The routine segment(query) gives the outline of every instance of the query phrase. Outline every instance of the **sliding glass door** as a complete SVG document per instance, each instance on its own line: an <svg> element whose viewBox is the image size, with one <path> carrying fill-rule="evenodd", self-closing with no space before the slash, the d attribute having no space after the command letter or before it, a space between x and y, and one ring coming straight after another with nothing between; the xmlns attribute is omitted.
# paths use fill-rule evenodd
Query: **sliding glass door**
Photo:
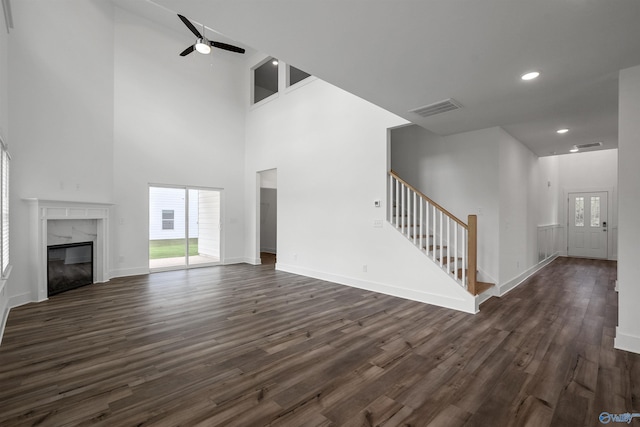
<svg viewBox="0 0 640 427"><path fill-rule="evenodd" d="M220 262L221 234L221 191L213 189L161 186L149 186L149 266L152 271L214 265Z"/></svg>

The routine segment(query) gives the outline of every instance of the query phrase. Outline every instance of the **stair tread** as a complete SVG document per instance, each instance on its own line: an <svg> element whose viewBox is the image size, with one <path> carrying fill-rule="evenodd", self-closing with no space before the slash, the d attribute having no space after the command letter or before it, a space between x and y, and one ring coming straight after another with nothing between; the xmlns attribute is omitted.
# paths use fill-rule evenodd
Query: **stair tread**
<svg viewBox="0 0 640 427"><path fill-rule="evenodd" d="M495 286L493 283L483 282L477 281L476 284L475 294L478 295Z"/></svg>
<svg viewBox="0 0 640 427"><path fill-rule="evenodd" d="M454 262L456 258L454 257L444 257L446 258L442 259L442 263L445 264L453 263ZM462 261L462 258L458 257L457 259L461 261ZM437 260L439 263L441 259L439 258L437 258Z"/></svg>

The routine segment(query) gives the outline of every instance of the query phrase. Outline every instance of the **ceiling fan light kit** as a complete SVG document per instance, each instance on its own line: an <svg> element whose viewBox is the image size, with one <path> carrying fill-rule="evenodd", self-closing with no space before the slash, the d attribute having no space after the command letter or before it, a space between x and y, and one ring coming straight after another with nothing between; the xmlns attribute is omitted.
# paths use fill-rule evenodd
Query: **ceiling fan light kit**
<svg viewBox="0 0 640 427"><path fill-rule="evenodd" d="M201 38L196 42L195 47L196 51L197 51L202 54L209 54L211 51L211 47L208 43L207 44L208 40Z"/></svg>
<svg viewBox="0 0 640 427"><path fill-rule="evenodd" d="M232 45L220 42L208 40L187 18L182 15L178 14L178 16L187 27L197 38L196 43L193 45L188 47L180 53L180 56L185 56L193 52L194 50L202 54L209 54L213 47L214 47L236 53L245 54L245 49ZM203 26L203 34L204 32L204 24Z"/></svg>

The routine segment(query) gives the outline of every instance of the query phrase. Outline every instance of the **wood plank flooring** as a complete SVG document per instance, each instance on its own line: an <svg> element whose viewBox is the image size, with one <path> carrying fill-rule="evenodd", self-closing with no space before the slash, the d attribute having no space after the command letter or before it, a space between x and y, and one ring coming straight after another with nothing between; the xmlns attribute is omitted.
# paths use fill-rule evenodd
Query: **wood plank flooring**
<svg viewBox="0 0 640 427"><path fill-rule="evenodd" d="M640 355L612 349L617 317L616 266L614 262L561 258L502 298L487 301L476 316L276 271L272 265L215 267L116 279L104 285L92 285L54 296L49 301L12 309L0 351L0 426L66 426L83 425L126 426L532 426L600 426L599 413L640 412Z"/></svg>

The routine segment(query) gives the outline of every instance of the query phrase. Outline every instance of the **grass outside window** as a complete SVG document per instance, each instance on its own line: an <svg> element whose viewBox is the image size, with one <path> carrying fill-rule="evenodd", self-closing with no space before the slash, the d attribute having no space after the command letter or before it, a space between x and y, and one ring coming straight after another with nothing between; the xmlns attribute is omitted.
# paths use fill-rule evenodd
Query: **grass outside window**
<svg viewBox="0 0 640 427"><path fill-rule="evenodd" d="M149 249L150 259L157 259L181 257L186 256L185 251L185 239L166 239L162 240L149 240ZM198 238L189 238L189 256L194 256L199 255L198 248Z"/></svg>

